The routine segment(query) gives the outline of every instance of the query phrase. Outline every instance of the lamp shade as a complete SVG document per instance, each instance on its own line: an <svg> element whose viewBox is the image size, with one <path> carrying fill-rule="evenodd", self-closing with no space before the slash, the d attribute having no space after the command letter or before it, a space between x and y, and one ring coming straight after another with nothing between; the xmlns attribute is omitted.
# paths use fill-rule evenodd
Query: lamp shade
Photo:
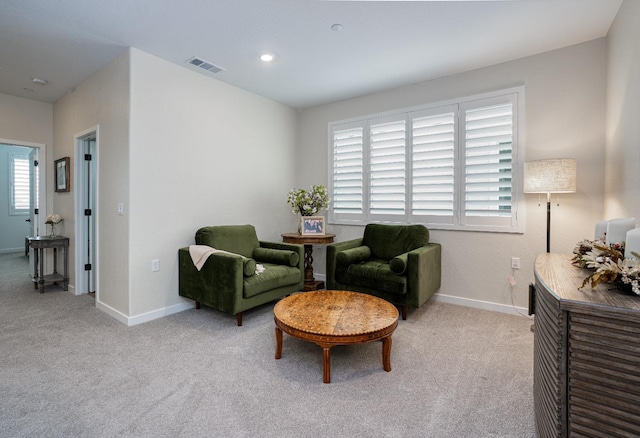
<svg viewBox="0 0 640 438"><path fill-rule="evenodd" d="M541 160L526 162L524 166L524 193L572 193L576 192L576 160L572 159L552 159L548 160Z"/></svg>

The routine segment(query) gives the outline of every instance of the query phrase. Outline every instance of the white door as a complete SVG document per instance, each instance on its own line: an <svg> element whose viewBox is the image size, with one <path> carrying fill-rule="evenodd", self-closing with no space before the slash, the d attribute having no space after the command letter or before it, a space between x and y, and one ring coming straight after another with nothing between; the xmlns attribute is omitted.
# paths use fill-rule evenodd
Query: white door
<svg viewBox="0 0 640 438"><path fill-rule="evenodd" d="M29 236L39 236L39 224L38 220L39 208L38 202L39 186L39 175L38 148L32 148L29 155L30 167L29 179L30 183L30 197L29 220L28 218L29 226Z"/></svg>
<svg viewBox="0 0 640 438"><path fill-rule="evenodd" d="M76 294L83 294L97 292L97 265L98 261L96 256L97 238L97 152L96 131L82 133L76 137L76 249Z"/></svg>
<svg viewBox="0 0 640 438"><path fill-rule="evenodd" d="M30 161L29 172L30 198L29 213L29 217L26 221L29 222L29 236L39 236L39 191L40 187L39 182L39 171L38 148L32 148L29 154L29 163ZM33 251L28 250L30 266L33 266L34 261L33 258Z"/></svg>
<svg viewBox="0 0 640 438"><path fill-rule="evenodd" d="M87 278L88 292L93 293L96 291L95 274L97 267L96 263L95 250L96 230L95 225L96 209L95 196L96 180L95 176L96 154L95 152L96 138L88 138L85 143L85 165L86 169L85 180L86 195L85 206L89 214L85 214L85 234L87 238L86 255L86 265L91 267L87 271Z"/></svg>

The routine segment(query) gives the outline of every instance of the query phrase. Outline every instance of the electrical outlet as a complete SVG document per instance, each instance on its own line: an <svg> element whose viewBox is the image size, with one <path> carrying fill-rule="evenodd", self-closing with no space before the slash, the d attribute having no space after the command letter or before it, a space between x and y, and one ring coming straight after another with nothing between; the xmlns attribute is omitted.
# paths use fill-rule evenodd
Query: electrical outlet
<svg viewBox="0 0 640 438"><path fill-rule="evenodd" d="M511 268L514 269L520 269L520 258L518 257L512 257L511 260Z"/></svg>
<svg viewBox="0 0 640 438"><path fill-rule="evenodd" d="M156 272L160 270L159 259L156 259L152 260L152 272Z"/></svg>

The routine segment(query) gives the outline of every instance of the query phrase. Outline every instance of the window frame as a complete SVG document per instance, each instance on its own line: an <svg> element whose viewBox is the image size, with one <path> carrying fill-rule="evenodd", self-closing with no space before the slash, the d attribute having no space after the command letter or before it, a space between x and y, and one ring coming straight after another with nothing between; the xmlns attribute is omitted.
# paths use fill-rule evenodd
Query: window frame
<svg viewBox="0 0 640 438"><path fill-rule="evenodd" d="M525 87L522 85L505 89L454 99L343 120L328 122L328 179L329 193L332 200L337 200L334 185L334 154L334 133L362 128L362 211L358 213L343 213L334 211L334 202L331 202L328 212L328 223L339 225L365 225L369 223L388 223L423 224L432 229L511 233L524 233L524 214L519 213L524 209L522 186L522 164L524 156L524 133ZM467 150L465 140L466 129L465 110L486 106L485 102L511 102L511 190L510 215L500 216L465 216L466 187L465 176L466 155ZM453 216L421 215L413 213L413 172L414 140L413 121L423 117L443 115L449 111L454 111L453 148ZM370 209L371 157L371 146L370 137L372 125L395 120L405 120L405 185L404 214L373 214Z"/></svg>
<svg viewBox="0 0 640 438"><path fill-rule="evenodd" d="M14 153L10 153L8 162L9 168L9 198L9 216L22 216L29 215L31 190L30 184L29 167L31 165L29 154ZM16 188L15 161L18 160L25 160L27 163L27 204L26 208L20 208L16 207Z"/></svg>

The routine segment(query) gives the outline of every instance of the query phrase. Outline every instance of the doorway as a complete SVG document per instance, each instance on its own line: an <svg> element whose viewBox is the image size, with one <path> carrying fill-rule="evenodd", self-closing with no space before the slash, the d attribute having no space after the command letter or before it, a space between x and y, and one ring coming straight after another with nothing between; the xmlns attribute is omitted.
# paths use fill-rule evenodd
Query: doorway
<svg viewBox="0 0 640 438"><path fill-rule="evenodd" d="M98 298L98 265L97 250L98 222L97 218L98 204L98 179L97 175L98 163L98 126L76 135L75 182L76 191L75 206L76 217L75 270L75 294L95 294L96 301Z"/></svg>
<svg viewBox="0 0 640 438"><path fill-rule="evenodd" d="M25 256L32 255L26 243L26 237L39 235L40 230L44 229L44 216L38 213L46 211L46 190L45 186L46 178L46 166L39 164L46 163L46 154L45 145L6 139L0 139L0 166L3 170L0 179L0 253L16 252Z"/></svg>

